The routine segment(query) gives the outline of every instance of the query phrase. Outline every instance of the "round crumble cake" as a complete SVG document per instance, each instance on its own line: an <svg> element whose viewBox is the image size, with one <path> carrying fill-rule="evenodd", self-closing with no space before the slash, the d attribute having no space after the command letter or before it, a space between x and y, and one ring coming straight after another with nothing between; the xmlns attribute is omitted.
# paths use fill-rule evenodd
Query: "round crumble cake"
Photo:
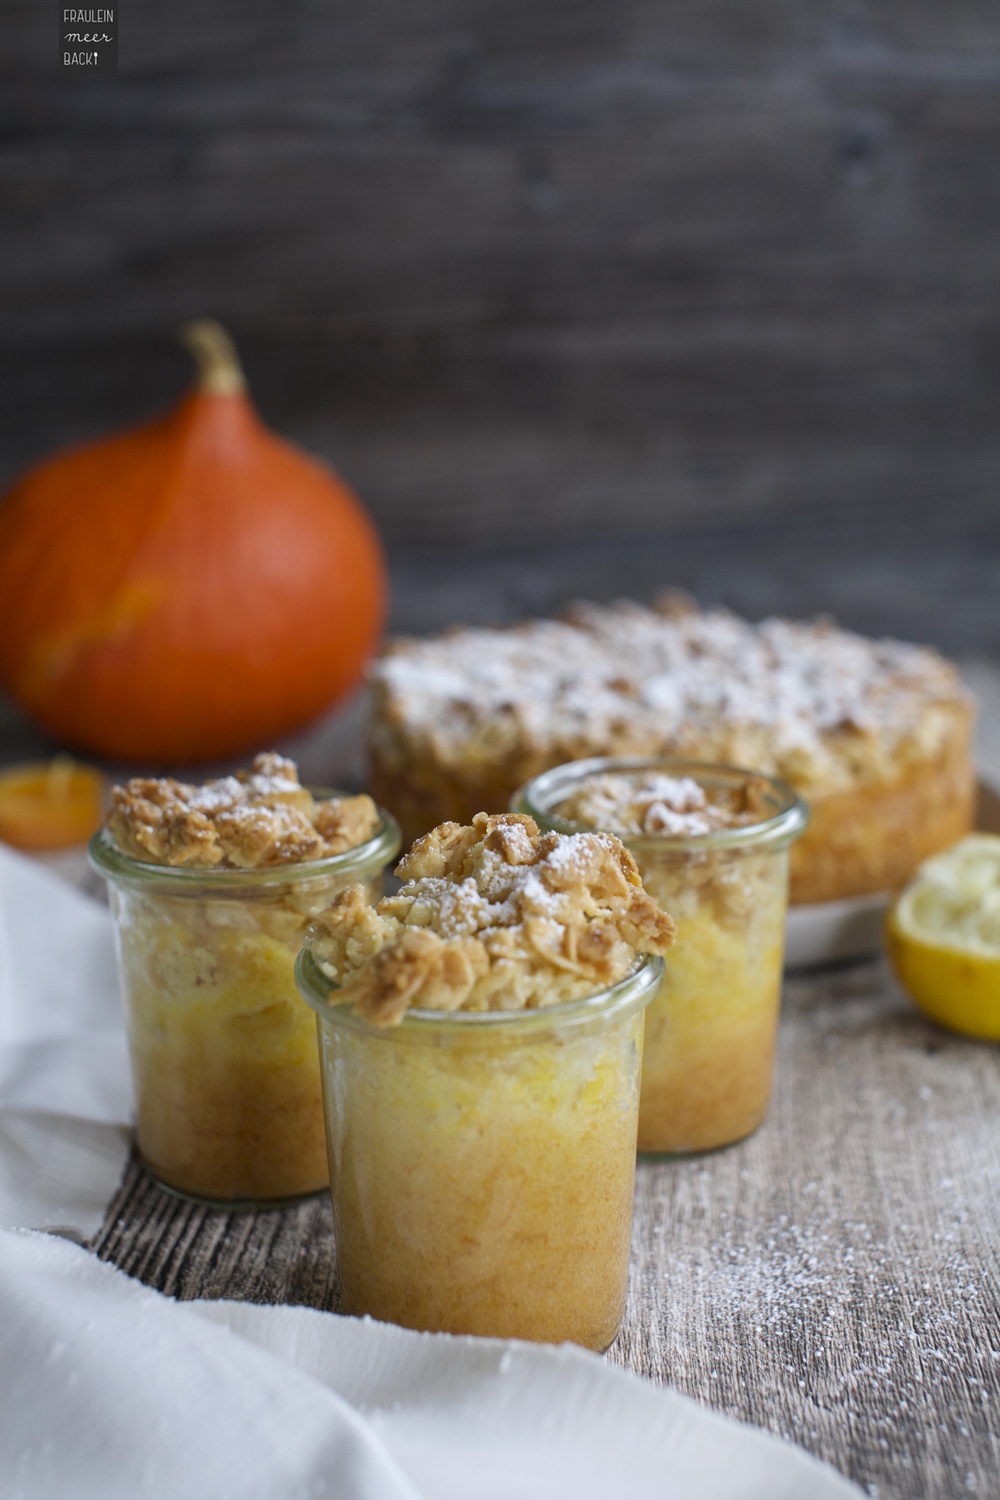
<svg viewBox="0 0 1000 1500"><path fill-rule="evenodd" d="M591 756L675 756L756 770L785 780L810 803L811 824L792 852L791 901L808 904L892 888L904 882L922 859L955 841L972 826L975 780L971 749L974 706L954 667L933 650L890 640L869 640L822 620L801 623L772 618L753 625L720 608L705 611L672 594L651 609L627 602L576 606L564 619L530 621L507 628L467 628L429 639L394 641L373 671L375 706L371 735L372 791L401 821L408 841L447 819L467 823L477 811L503 812L519 785L554 765Z"/></svg>

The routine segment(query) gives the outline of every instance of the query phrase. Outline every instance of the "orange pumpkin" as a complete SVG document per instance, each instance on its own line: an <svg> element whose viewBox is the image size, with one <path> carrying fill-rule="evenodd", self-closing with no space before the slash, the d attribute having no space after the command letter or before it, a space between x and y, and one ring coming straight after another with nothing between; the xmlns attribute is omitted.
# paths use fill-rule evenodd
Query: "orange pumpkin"
<svg viewBox="0 0 1000 1500"><path fill-rule="evenodd" d="M201 369L197 387L164 417L117 436L57 456L27 473L0 504L0 680L47 729L67 742L127 760L166 764L219 758L272 740L318 713L357 684L383 625L386 596L385 568L375 529L355 495L334 473L265 429L252 405L230 338L218 324L200 321L181 330Z"/></svg>

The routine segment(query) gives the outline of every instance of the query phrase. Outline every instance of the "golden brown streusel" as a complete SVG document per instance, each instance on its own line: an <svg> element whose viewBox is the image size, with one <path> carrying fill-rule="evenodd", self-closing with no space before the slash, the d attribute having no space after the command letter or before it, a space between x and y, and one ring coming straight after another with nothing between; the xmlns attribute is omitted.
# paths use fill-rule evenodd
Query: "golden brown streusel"
<svg viewBox="0 0 1000 1500"><path fill-rule="evenodd" d="M766 781L750 774L736 787L707 788L689 776L673 776L660 771L646 769L632 772L621 771L597 773L582 779L554 810L563 819L589 827L605 829L625 837L648 836L671 838L701 837L723 828L747 826L762 821L772 814L765 797Z"/></svg>
<svg viewBox="0 0 1000 1500"><path fill-rule="evenodd" d="M311 792L300 784L295 763L270 751L257 755L249 769L197 786L166 778L134 778L113 790L108 828L122 852L141 861L178 867L250 869L314 860L341 853L366 841L374 834L380 821L376 806L368 795L315 801Z"/></svg>
<svg viewBox="0 0 1000 1500"><path fill-rule="evenodd" d="M615 835L606 833L542 834L533 819L524 815L479 813L469 827L447 822L419 840L396 868L404 888L371 908L362 887L349 887L311 925L306 940L316 958L339 983L342 998L377 1026L399 1023L410 1006L439 1010L508 1010L538 1008L581 998L622 979L640 953L664 954L674 939L674 921L644 892L634 858Z"/></svg>

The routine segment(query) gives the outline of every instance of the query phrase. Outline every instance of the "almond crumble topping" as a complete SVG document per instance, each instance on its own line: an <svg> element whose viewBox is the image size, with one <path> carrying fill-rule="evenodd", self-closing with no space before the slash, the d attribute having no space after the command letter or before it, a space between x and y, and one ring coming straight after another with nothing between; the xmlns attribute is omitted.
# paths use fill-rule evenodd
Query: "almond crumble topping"
<svg viewBox="0 0 1000 1500"><path fill-rule="evenodd" d="M570 795L552 810L563 819L627 836L699 837L719 829L752 825L772 815L764 797L765 783L761 778L748 775L740 787L707 789L691 777L673 777L661 772L646 770L634 772L603 772L582 779Z"/></svg>
<svg viewBox="0 0 1000 1500"><path fill-rule="evenodd" d="M379 816L375 803L366 794L317 802L308 789L300 786L296 764L274 752L257 754L249 770L196 786L170 779L134 778L113 790L108 828L121 851L137 860L178 867L247 869L314 860L341 853L369 840L378 828Z"/></svg>
<svg viewBox="0 0 1000 1500"><path fill-rule="evenodd" d="M547 1007L583 997L624 978L639 953L664 954L674 941L675 924L643 890L635 860L615 835L606 833L542 834L530 816L477 814L470 827L446 822L417 841L396 868L403 889L371 907L364 886L349 886L312 923L305 939L315 957L365 1019L382 1026L399 1023L409 1007L449 1011L515 1010Z"/></svg>
<svg viewBox="0 0 1000 1500"><path fill-rule="evenodd" d="M397 640L372 672L377 706L371 744L377 772L385 776L416 774L430 786L430 768L460 784L482 782L488 772L511 789L548 766L595 755L667 755L756 767L813 796L864 780L890 782L907 766L939 755L970 715L970 701L954 668L934 651L888 639L870 640L821 620L799 623L773 618L754 625L723 609L701 610L675 593L651 609L627 602L579 605L563 620L535 620L504 629L470 628L423 640Z"/></svg>

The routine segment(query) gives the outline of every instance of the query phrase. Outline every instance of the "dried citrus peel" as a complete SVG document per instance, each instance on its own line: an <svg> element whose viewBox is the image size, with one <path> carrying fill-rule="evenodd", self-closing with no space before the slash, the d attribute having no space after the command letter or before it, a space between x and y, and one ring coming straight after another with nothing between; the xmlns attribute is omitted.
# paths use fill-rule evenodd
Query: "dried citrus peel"
<svg viewBox="0 0 1000 1500"><path fill-rule="evenodd" d="M104 777L94 768L76 762L67 756L57 756L51 762L16 766L0 773L0 840L22 850L31 851L62 848L85 842L96 830L102 819L106 787Z"/></svg>

